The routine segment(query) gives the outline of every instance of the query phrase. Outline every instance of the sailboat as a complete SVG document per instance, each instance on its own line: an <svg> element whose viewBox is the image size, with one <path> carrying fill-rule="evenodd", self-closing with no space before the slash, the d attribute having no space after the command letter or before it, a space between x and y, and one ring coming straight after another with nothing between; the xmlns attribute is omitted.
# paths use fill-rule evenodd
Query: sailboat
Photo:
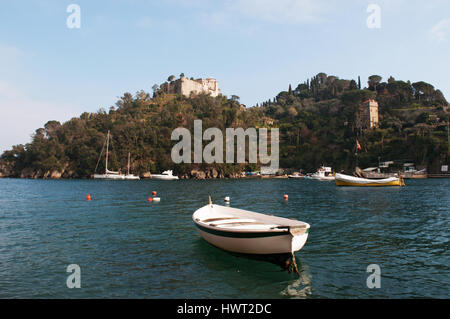
<svg viewBox="0 0 450 319"><path fill-rule="evenodd" d="M125 175L125 179L128 180L139 180L140 178L141 177L131 174L130 173L130 153L128 153L128 159L127 174Z"/></svg>
<svg viewBox="0 0 450 319"><path fill-rule="evenodd" d="M402 177L390 177L382 179L369 179L363 178L342 174L337 173L335 177L335 182L337 186L360 186L364 187L364 186L368 187L383 186L406 186Z"/></svg>
<svg viewBox="0 0 450 319"><path fill-rule="evenodd" d="M120 172L115 171L111 171L108 169L109 147L110 131L108 131L106 143L106 150L105 169L105 173L103 174L94 174L93 177L95 179L116 180L138 180L140 176L136 176L132 174L130 174L130 155L129 153L128 162L128 174L126 175L118 173ZM99 157L101 157L103 150L102 151Z"/></svg>
<svg viewBox="0 0 450 319"><path fill-rule="evenodd" d="M397 186L405 186L404 180L401 176L397 177L391 177L379 179L371 179L353 176L342 174L337 173L335 176L335 182L337 186L353 186L364 187ZM356 150L355 154L356 158L356 166L355 170L357 175L361 176L358 171L359 170L358 165L358 150L362 149L357 139L356 140Z"/></svg>

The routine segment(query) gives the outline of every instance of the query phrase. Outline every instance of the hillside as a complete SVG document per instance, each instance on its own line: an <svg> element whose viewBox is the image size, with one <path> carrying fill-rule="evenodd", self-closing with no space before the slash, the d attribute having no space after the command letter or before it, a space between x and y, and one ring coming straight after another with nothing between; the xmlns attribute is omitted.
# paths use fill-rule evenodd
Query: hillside
<svg viewBox="0 0 450 319"><path fill-rule="evenodd" d="M200 118L203 122L203 128L216 127L224 131L228 127L280 127L280 167L313 171L322 163L331 166L338 170L349 170L355 167L355 139L363 146L358 156L358 165L364 167L376 165L380 160L410 161L427 168L429 172L437 172L442 164L448 163L449 155L447 124L449 116L448 104L442 93L430 84L423 82L410 83L389 78L386 83L378 76L370 76L366 89L362 87L360 80L346 80L320 73L318 75L279 94L273 99L249 108L241 106L236 95L229 99L225 96L213 97L202 95L187 97L171 94L164 94L157 90L152 93L140 91L135 94L126 93L108 111L101 109L95 113L85 113L62 124L56 121L50 121L35 131L31 142L25 145L17 145L0 156L0 177L53 178L87 178L94 172L108 129L112 136L112 153L110 167L126 171L128 151L132 154L132 171L144 176L150 172L155 173L167 169L173 169L175 173L187 178L237 177L243 170L257 170L257 165L212 164L208 165L172 164L170 153L175 142L170 139L172 130L182 126L193 132L193 121ZM379 102L380 125L377 129L364 129L358 124L357 117L361 103L371 97ZM103 161L99 161L98 171L104 171Z"/></svg>

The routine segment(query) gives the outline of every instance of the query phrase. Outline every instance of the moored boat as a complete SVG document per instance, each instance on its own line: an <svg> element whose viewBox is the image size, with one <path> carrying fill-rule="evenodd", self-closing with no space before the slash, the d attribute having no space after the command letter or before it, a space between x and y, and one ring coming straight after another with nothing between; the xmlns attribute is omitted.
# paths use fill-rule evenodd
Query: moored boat
<svg viewBox="0 0 450 319"><path fill-rule="evenodd" d="M297 179L301 179L305 178L305 175L304 175L300 173L296 172L290 175L288 175L288 178Z"/></svg>
<svg viewBox="0 0 450 319"><path fill-rule="evenodd" d="M116 171L110 171L108 168L109 145L110 136L110 132L109 130L107 134L106 144L106 148L105 169L105 173L103 174L94 174L93 177L94 179L115 180L125 180L125 175L120 173ZM103 151L103 148L100 154L99 160L102 155ZM97 166L96 169L94 170L97 170ZM98 162L97 165L98 167Z"/></svg>
<svg viewBox="0 0 450 319"><path fill-rule="evenodd" d="M178 176L174 176L172 170L169 170L165 171L161 174L152 174L151 177L152 179L161 180L178 180L179 178Z"/></svg>
<svg viewBox="0 0 450 319"><path fill-rule="evenodd" d="M310 179L318 180L323 181L330 181L335 180L335 177L332 171L332 168L330 167L321 166L317 171L317 172L307 177Z"/></svg>
<svg viewBox="0 0 450 319"><path fill-rule="evenodd" d="M129 152L128 157L127 173L124 177L125 180L140 180L140 177L136 175L132 174L130 174L130 154Z"/></svg>
<svg viewBox="0 0 450 319"><path fill-rule="evenodd" d="M227 251L237 253L261 255L276 254L292 254L296 251L300 250L305 244L308 236L310 225L300 221L258 213L240 209L212 204L210 200L210 203L194 212L192 218L202 238L212 245Z"/></svg>
<svg viewBox="0 0 450 319"><path fill-rule="evenodd" d="M402 177L392 177L381 179L369 179L363 178L342 174L337 173L335 176L335 181L337 186L366 186L370 187L375 186L405 186L405 184Z"/></svg>
<svg viewBox="0 0 450 319"><path fill-rule="evenodd" d="M422 179L427 178L427 172L426 168L420 169L422 170L417 170L414 164L415 163L404 163L404 168L403 172L399 172L399 174L402 178L407 179Z"/></svg>
<svg viewBox="0 0 450 319"><path fill-rule="evenodd" d="M106 144L106 148L105 169L105 173L103 174L94 174L93 177L94 179L115 180L139 180L140 178L141 177L131 174L130 173L130 153L128 153L128 170L126 175L121 173L117 171L110 171L108 168L109 145L110 135L110 131L108 131L107 135ZM103 151L103 149L102 148L97 166L95 170L97 170L98 164L102 155Z"/></svg>

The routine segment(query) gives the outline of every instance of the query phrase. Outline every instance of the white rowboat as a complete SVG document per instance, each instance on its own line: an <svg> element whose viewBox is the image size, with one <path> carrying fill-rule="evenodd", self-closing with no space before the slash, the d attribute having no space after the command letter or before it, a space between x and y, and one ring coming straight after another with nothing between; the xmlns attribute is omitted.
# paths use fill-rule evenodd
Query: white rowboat
<svg viewBox="0 0 450 319"><path fill-rule="evenodd" d="M203 207L194 212L192 218L202 238L211 244L217 247L230 252L248 254L292 254L296 251L300 250L305 244L308 236L310 225L300 221L263 214L235 208L216 205L211 203Z"/></svg>

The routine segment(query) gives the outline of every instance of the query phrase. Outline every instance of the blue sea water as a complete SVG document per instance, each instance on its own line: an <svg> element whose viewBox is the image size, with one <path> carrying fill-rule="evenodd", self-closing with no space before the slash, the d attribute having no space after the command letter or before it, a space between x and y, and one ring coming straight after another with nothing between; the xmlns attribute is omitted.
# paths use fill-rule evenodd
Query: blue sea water
<svg viewBox="0 0 450 319"><path fill-rule="evenodd" d="M338 187L332 182L280 179L151 181L45 180L0 179L0 298L424 298L449 298L450 281L449 235L450 179L406 180L407 187L368 188ZM216 204L222 204L225 196L231 196L231 206L305 221L312 225L306 246L296 254L300 275L287 273L275 264L228 253L213 247L200 238L191 219L192 212L208 203L208 194ZM81 270L81 289L69 289L65 283L69 275L66 271L69 264L78 264ZM368 277L367 266L375 263L381 268L381 288L368 289L366 282ZM157 191L162 202L146 202L152 191ZM283 194L289 194L289 201L283 201ZM93 197L91 201L85 200L88 193Z"/></svg>

